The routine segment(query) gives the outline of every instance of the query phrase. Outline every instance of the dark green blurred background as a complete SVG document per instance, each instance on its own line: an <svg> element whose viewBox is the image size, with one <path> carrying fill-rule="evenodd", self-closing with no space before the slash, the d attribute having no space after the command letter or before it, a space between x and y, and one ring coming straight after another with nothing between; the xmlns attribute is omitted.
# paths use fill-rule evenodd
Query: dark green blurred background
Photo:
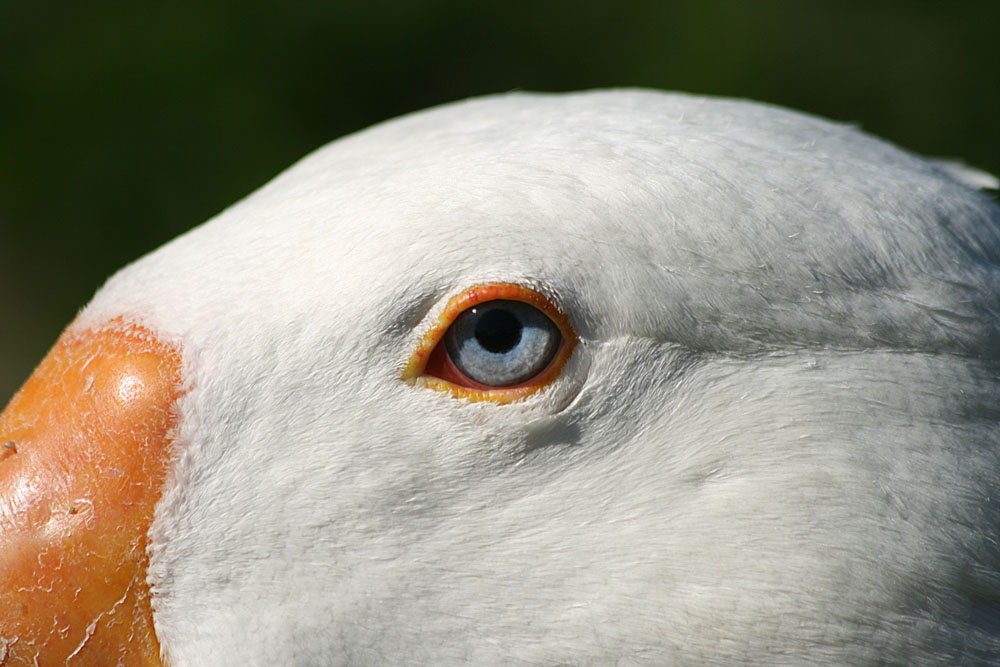
<svg viewBox="0 0 1000 667"><path fill-rule="evenodd" d="M969 163L1000 174L1000 2L797 2L688 0L680 2L476 2L472 0L259 3L102 1L60 2L0 0L0 383L0 404L11 394L78 309L114 269L211 216L307 152L330 139L400 113L465 96L514 89L564 90L616 85L657 87L762 99L849 121L924 154L962 157Z"/></svg>

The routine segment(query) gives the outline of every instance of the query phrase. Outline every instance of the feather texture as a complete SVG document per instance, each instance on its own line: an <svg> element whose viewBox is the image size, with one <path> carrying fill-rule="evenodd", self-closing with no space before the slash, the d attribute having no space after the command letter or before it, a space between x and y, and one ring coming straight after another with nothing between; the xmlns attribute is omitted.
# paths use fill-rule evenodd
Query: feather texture
<svg viewBox="0 0 1000 667"><path fill-rule="evenodd" d="M171 665L694 665L995 664L1000 658L999 486L1000 476L1000 211L993 201L937 165L844 125L758 103L619 89L567 95L510 94L455 103L385 123L323 147L226 212L113 276L77 322L82 327L126 314L183 348L189 390L182 403L178 459L152 529L151 565L156 629ZM414 346L450 296L490 279L522 283L544 291L568 315L581 341L558 380L544 391L511 405L475 404L402 383L398 376Z"/></svg>

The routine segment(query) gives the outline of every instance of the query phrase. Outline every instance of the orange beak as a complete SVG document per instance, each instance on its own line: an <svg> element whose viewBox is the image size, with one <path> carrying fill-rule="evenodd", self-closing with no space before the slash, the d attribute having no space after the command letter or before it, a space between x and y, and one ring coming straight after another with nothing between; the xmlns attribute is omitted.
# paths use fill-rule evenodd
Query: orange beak
<svg viewBox="0 0 1000 667"><path fill-rule="evenodd" d="M147 534L171 458L171 439L176 419L176 403L181 394L181 360L178 352L141 327L117 321L102 329L83 332L67 330L0 416L0 665L163 665L152 619L151 598L147 577Z"/></svg>

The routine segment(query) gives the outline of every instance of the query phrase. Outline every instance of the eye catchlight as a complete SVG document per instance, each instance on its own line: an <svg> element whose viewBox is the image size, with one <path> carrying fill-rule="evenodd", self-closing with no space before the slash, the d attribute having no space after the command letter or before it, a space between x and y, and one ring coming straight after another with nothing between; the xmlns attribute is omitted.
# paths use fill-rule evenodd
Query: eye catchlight
<svg viewBox="0 0 1000 667"><path fill-rule="evenodd" d="M546 297L533 289L513 283L490 283L473 286L451 299L419 343L404 370L401 378L409 383L447 392L456 397L474 401L511 402L535 393L556 379L578 342L566 315Z"/></svg>

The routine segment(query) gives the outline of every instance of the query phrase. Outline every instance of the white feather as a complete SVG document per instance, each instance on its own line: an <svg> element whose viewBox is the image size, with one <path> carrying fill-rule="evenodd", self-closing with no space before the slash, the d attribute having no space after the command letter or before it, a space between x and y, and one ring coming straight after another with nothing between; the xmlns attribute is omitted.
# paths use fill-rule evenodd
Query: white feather
<svg viewBox="0 0 1000 667"><path fill-rule="evenodd" d="M155 627L171 665L705 665L984 664L1000 660L999 507L1000 212L992 201L921 159L849 127L763 104L625 89L565 95L512 94L451 104L380 125L316 151L247 199L113 277L78 320L85 327L126 312L182 346L189 390L181 405L178 460L151 532ZM518 404L475 404L400 382L399 371L444 301L474 283L497 279L539 285L567 312L582 341L556 384Z"/></svg>

